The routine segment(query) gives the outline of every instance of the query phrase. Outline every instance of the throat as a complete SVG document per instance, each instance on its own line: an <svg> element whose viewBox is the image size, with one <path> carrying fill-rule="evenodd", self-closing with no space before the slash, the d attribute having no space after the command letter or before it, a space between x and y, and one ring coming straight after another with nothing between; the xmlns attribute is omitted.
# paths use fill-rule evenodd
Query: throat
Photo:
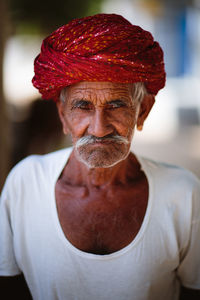
<svg viewBox="0 0 200 300"><path fill-rule="evenodd" d="M127 179L127 166L129 162L129 158L126 159L111 167L107 168L89 168L83 163L77 160L76 156L73 151L69 160L63 172L62 177L66 178L66 181L70 181L72 184L76 185L87 186L88 188L93 187L98 187L96 188L105 187L112 185L121 184L125 184Z"/></svg>
<svg viewBox="0 0 200 300"><path fill-rule="evenodd" d="M123 173L124 167L125 166L115 166L117 167L105 168L99 168L89 169L88 172L87 181L87 185L96 187L107 186L111 184L114 184L118 182L123 182L125 181L124 176L124 171ZM119 175L120 173L120 177Z"/></svg>

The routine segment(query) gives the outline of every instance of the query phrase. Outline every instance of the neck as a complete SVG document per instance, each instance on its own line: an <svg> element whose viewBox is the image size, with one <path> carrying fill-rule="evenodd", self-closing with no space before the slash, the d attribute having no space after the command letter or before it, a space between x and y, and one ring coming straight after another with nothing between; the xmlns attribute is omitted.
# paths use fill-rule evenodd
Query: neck
<svg viewBox="0 0 200 300"><path fill-rule="evenodd" d="M129 156L124 160L111 167L107 168L89 168L83 163L78 160L74 151L73 151L67 164L63 172L63 176L66 181L70 182L75 185L84 185L88 187L103 187L107 186L121 183L122 184L126 182L131 172L131 177L137 176L139 167L136 159L133 154L129 154ZM135 166L135 173L134 175L133 168L133 162ZM130 165L132 165L130 173Z"/></svg>
<svg viewBox="0 0 200 300"><path fill-rule="evenodd" d="M126 160L108 168L97 168L89 169L84 165L82 165L82 168L83 174L87 173L87 178L86 176L87 184L87 185L96 186L105 186L117 183L118 182L123 182L125 181L126 165Z"/></svg>

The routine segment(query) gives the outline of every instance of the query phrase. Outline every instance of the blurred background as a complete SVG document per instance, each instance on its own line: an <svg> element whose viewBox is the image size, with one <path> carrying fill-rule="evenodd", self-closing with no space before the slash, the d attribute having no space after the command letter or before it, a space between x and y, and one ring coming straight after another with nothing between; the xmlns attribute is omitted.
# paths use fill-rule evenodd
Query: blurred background
<svg viewBox="0 0 200 300"><path fill-rule="evenodd" d="M117 13L122 15L134 24L138 25L151 32L164 50L167 75L167 83L165 88L161 90L156 98L156 103L146 123L142 132L136 132L132 147L137 154L161 161L176 164L188 168L200 177L200 28L200 0L122 0L51 0L45 1L37 0L33 1L21 0L0 0L0 189L8 172L18 161L30 154L43 154L70 145L70 141L63 136L55 105L52 101L42 101L37 90L32 87L31 80L33 76L33 60L39 52L43 38L60 26L75 18L102 12L107 13Z"/></svg>

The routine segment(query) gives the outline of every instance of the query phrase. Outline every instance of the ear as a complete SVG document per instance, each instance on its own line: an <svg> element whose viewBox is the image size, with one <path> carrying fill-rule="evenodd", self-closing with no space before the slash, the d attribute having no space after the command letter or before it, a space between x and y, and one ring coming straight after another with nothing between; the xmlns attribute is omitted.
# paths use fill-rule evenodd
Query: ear
<svg viewBox="0 0 200 300"><path fill-rule="evenodd" d="M148 95L145 95L140 105L139 113L137 121L137 128L140 132L142 130L144 123L144 122L149 114L155 102L155 96L151 94L146 94Z"/></svg>
<svg viewBox="0 0 200 300"><path fill-rule="evenodd" d="M66 125L65 114L64 115L65 109L65 104L60 101L57 101L56 103L59 117L61 121L63 127L63 131L66 136L68 133L68 129Z"/></svg>

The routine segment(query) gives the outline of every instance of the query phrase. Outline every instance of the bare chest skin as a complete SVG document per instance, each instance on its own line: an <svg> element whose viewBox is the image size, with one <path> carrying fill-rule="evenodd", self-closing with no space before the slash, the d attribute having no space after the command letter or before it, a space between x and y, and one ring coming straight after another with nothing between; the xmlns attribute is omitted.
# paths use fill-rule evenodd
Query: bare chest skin
<svg viewBox="0 0 200 300"><path fill-rule="evenodd" d="M63 231L67 239L77 248L85 252L97 254L107 254L115 252L123 248L133 241L137 234L142 224L146 210L148 199L148 184L144 173L140 171L136 179L129 178L126 184L117 183L109 186L97 187L94 186L89 188L83 184L77 185L66 180L61 176L57 182L55 191L57 208L59 220Z"/></svg>

